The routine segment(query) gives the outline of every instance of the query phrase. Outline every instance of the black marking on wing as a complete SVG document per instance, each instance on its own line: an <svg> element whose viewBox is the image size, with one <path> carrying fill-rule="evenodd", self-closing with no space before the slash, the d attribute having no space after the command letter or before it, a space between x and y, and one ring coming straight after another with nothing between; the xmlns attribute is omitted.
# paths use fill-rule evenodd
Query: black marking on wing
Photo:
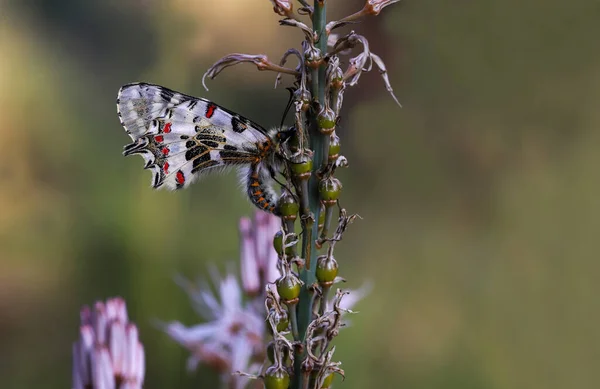
<svg viewBox="0 0 600 389"><path fill-rule="evenodd" d="M176 92L167 88L163 87L159 87L160 93L160 97L164 100L168 102L170 102L172 98L175 94Z"/></svg>
<svg viewBox="0 0 600 389"><path fill-rule="evenodd" d="M202 140L201 142L205 145L212 148L217 148L219 147L219 143L215 142L216 141L206 140Z"/></svg>
<svg viewBox="0 0 600 389"><path fill-rule="evenodd" d="M193 164L192 173L195 173L200 170L208 167L213 166L220 164L218 161L213 160L212 161L209 153L204 154L200 156L193 160Z"/></svg>
<svg viewBox="0 0 600 389"><path fill-rule="evenodd" d="M241 133L245 131L248 128L247 119L243 118L236 114L237 115L233 115L231 121L231 125L233 129L236 133Z"/></svg>
<svg viewBox="0 0 600 389"><path fill-rule="evenodd" d="M240 154L239 152L230 150L221 150L219 153L220 157L223 159L234 159L239 158Z"/></svg>
<svg viewBox="0 0 600 389"><path fill-rule="evenodd" d="M225 143L227 139L223 136L214 135L208 134L198 134L197 136L196 134L196 139L203 142L208 141L213 141L221 143Z"/></svg>
<svg viewBox="0 0 600 389"><path fill-rule="evenodd" d="M191 160L204 153L207 155L210 160L210 156L208 152L208 148L204 146L200 145L196 145L198 146L190 148L188 149L185 154L185 158L187 161Z"/></svg>

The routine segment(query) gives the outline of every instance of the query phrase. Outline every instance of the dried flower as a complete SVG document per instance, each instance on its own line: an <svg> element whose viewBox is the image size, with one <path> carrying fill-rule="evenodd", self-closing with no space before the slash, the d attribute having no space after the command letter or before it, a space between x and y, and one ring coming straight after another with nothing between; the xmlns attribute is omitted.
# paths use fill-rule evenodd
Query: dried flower
<svg viewBox="0 0 600 389"><path fill-rule="evenodd" d="M379 15L382 9L389 5L399 2L401 0L367 0L364 8L369 14L374 15Z"/></svg>
<svg viewBox="0 0 600 389"><path fill-rule="evenodd" d="M281 16L289 17L293 17L293 5L291 1L283 0L271 0L271 3L273 3L273 8L274 12Z"/></svg>
<svg viewBox="0 0 600 389"><path fill-rule="evenodd" d="M74 389L136 389L142 387L145 368L145 359L143 346L138 339L138 331L136 326L128 321L125 301L121 298L113 298L104 302L96 302L93 312L89 307L84 306L81 311L80 339L73 346L73 380L72 384Z"/></svg>

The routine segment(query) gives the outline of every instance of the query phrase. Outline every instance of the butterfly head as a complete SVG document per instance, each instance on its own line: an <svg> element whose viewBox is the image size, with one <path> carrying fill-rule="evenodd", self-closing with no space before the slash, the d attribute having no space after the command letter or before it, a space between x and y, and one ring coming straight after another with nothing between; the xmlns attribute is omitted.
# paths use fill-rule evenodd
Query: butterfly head
<svg viewBox="0 0 600 389"><path fill-rule="evenodd" d="M285 144L292 136L296 134L296 128L293 126L286 128L284 127L275 129L276 132L274 134L273 139L276 146L276 151L281 152Z"/></svg>

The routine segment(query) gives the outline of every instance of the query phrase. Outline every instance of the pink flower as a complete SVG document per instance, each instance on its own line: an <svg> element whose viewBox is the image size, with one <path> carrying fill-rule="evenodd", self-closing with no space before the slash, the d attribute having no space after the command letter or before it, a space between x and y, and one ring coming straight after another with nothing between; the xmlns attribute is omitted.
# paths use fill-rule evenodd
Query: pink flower
<svg viewBox="0 0 600 389"><path fill-rule="evenodd" d="M248 295L253 296L260 294L264 289L265 285L270 282L274 282L280 275L277 265L278 256L273 246L273 238L277 231L281 229L280 219L273 215L260 211L256 211L253 221L249 218L240 218L239 227L241 238L241 277L244 290Z"/></svg>
<svg viewBox="0 0 600 389"><path fill-rule="evenodd" d="M190 351L191 355L188 361L188 369L195 369L198 363L205 363L221 373L221 377L228 387L237 388L243 388L247 378L231 375L238 371L257 371L265 355L263 339L265 329L263 305L254 301L244 304L242 300L242 291L236 278L233 274L229 274L215 282L218 293L213 293L210 288L198 288L188 283L184 286L194 303L196 309L208 322L189 327L175 321L166 325L165 330L168 335Z"/></svg>
<svg viewBox="0 0 600 389"><path fill-rule="evenodd" d="M137 327L128 321L127 312L125 302L122 298L113 298L104 302L96 302L93 312L87 305L82 308L81 315L80 339L73 346L73 389L136 389L142 387L145 369L145 359L143 345L139 342Z"/></svg>

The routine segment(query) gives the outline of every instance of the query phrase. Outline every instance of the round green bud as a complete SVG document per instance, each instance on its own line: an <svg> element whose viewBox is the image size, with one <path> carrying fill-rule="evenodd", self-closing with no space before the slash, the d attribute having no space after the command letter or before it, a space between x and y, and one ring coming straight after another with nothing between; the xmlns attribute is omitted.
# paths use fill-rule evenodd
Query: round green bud
<svg viewBox="0 0 600 389"><path fill-rule="evenodd" d="M281 216L284 220L296 220L299 209L299 206L294 197L294 196L287 191L284 191L280 198L278 203L279 209Z"/></svg>
<svg viewBox="0 0 600 389"><path fill-rule="evenodd" d="M339 137L334 133L330 135L330 139L329 152L328 160L330 163L335 162L339 155L340 154L341 146Z"/></svg>
<svg viewBox="0 0 600 389"><path fill-rule="evenodd" d="M266 371L263 380L265 389L288 389L290 381L289 374L282 368L275 365L271 365Z"/></svg>
<svg viewBox="0 0 600 389"><path fill-rule="evenodd" d="M283 241L284 235L283 231L279 230L274 236L273 241L273 245L278 255L281 256L283 253Z"/></svg>
<svg viewBox="0 0 600 389"><path fill-rule="evenodd" d="M281 278L276 282L278 294L284 301L291 302L299 297L301 287L301 283L299 279L294 275L292 274L285 277Z"/></svg>
<svg viewBox="0 0 600 389"><path fill-rule="evenodd" d="M319 183L319 193L326 206L333 204L335 204L341 193L342 185L340 181L334 177L330 177L323 180Z"/></svg>
<svg viewBox="0 0 600 389"><path fill-rule="evenodd" d="M336 122L336 116L334 112L331 108L327 107L323 107L319 113L317 117L317 122L319 127L319 131L324 134L330 134L334 131Z"/></svg>
<svg viewBox="0 0 600 389"><path fill-rule="evenodd" d="M296 162L296 161L292 162L290 166L293 174L295 178L300 179L306 179L310 178L311 172L312 172L313 164L312 158L307 157L302 160Z"/></svg>
<svg viewBox="0 0 600 389"><path fill-rule="evenodd" d="M316 278L320 283L329 284L333 283L338 273L338 266L337 262L333 257L329 257L324 254L317 259Z"/></svg>

